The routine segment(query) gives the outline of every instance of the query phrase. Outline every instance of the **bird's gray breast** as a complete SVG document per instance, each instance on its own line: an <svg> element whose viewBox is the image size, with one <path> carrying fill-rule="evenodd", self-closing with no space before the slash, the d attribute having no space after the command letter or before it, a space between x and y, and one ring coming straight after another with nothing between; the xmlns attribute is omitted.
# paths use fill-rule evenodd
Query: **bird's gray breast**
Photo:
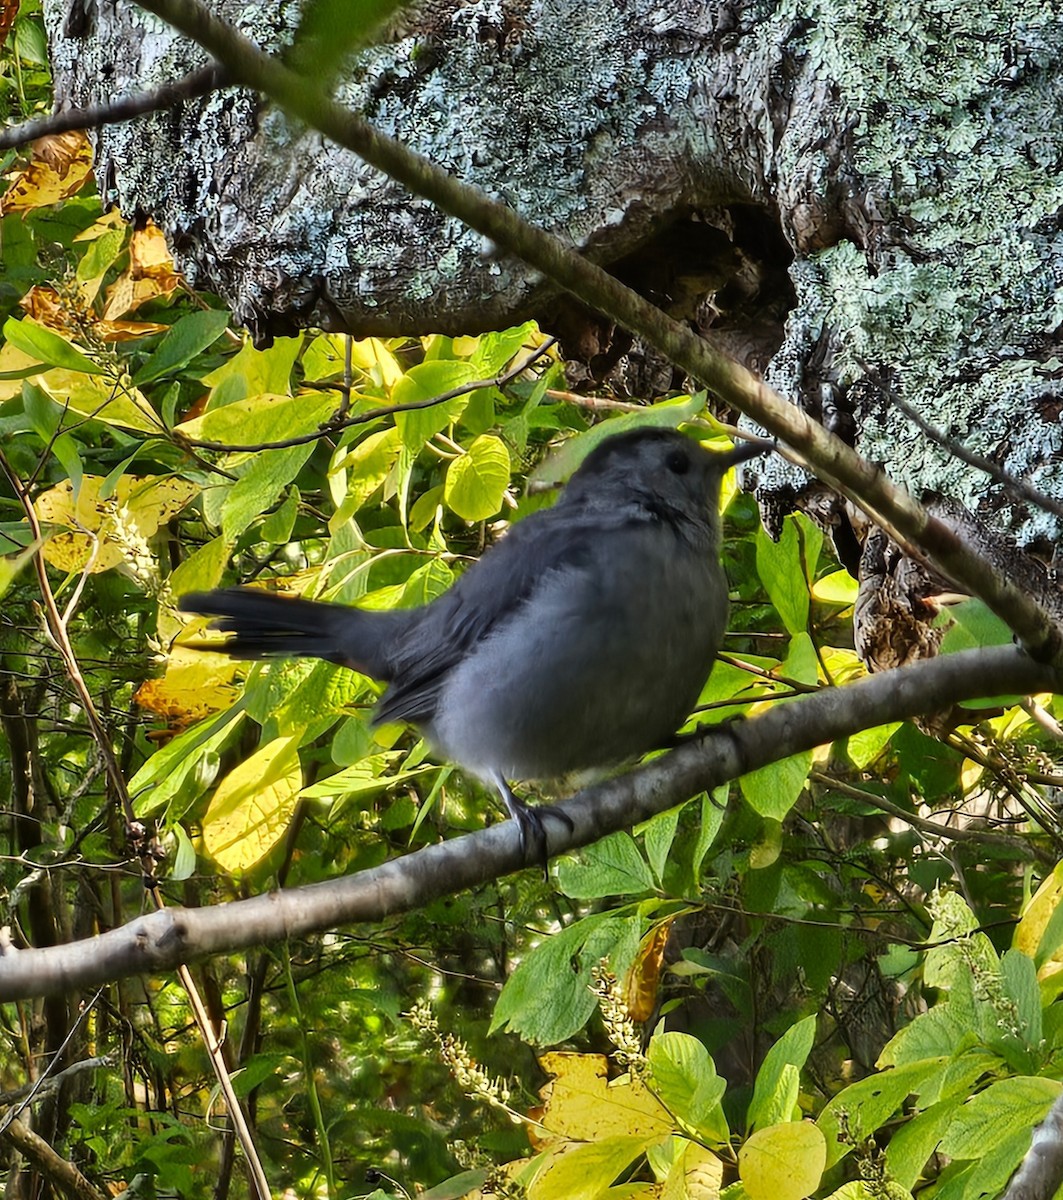
<svg viewBox="0 0 1063 1200"><path fill-rule="evenodd" d="M511 779L552 778L572 771L615 764L663 744L688 715L710 671L727 619L727 584L713 547L694 546L651 521L603 531L580 561L545 569L529 596L454 666L443 681L436 710L424 731L443 754L483 777L501 774Z"/></svg>

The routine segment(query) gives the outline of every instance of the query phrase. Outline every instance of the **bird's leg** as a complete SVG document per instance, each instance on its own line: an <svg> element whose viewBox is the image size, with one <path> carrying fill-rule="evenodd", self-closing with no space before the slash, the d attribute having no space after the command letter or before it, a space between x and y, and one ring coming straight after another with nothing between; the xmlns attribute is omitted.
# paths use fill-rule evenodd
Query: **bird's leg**
<svg viewBox="0 0 1063 1200"><path fill-rule="evenodd" d="M498 791L509 814L517 823L521 851L525 862L537 862L542 866L545 876L548 858L546 833L542 818L544 813L555 817L567 826L570 832L575 828L568 814L556 806L546 805L533 808L517 797L503 777L496 775L490 779Z"/></svg>

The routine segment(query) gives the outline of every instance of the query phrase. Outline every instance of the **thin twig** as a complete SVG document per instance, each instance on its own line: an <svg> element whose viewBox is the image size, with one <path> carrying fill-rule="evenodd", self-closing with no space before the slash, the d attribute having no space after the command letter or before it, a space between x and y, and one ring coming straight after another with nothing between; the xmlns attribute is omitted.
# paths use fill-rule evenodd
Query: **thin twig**
<svg viewBox="0 0 1063 1200"><path fill-rule="evenodd" d="M1025 481L1018 478L991 460L967 448L960 442L952 438L926 420L916 408L890 388L877 371L861 361L860 365L866 373L866 378L887 401L896 407L932 441L966 464L989 475L1009 492L1043 510L1063 518L1063 504Z"/></svg>
<svg viewBox="0 0 1063 1200"><path fill-rule="evenodd" d="M234 444L187 438L178 431L173 431L174 438L183 446L223 453L251 453L277 449L284 449L320 440L348 428L364 424L399 413L430 408L475 391L490 387L503 387L521 374L552 348L557 339L551 336L532 353L508 371L490 378L473 381L427 399L381 407L349 417L343 415L349 406L349 396L345 398L333 416L311 433L277 441L252 444Z"/></svg>
<svg viewBox="0 0 1063 1200"><path fill-rule="evenodd" d="M60 613L48 576L43 554L39 552L33 557L44 606L47 632L62 659L66 673L78 694L90 731L102 758L113 793L119 799L128 829L135 829L138 825L122 772L69 638L68 624L73 612ZM184 988L245 1153L253 1182L261 1200L270 1200L270 1188L221 1052L221 1045L190 971L181 963L176 970ZM34 540L41 540L41 529L32 500L22 481L0 448L0 466L21 505ZM155 864L149 852L142 849L140 856L145 888L158 911L168 907L154 876Z"/></svg>
<svg viewBox="0 0 1063 1200"><path fill-rule="evenodd" d="M964 828L951 828L908 811L877 794L851 785L822 772L813 769L808 777L825 787L854 799L867 803L925 833L949 841L973 841L982 844L990 842L1013 851L1018 857L1045 862L1055 862L1055 857L1033 847L1027 840L982 829Z"/></svg>
<svg viewBox="0 0 1063 1200"><path fill-rule="evenodd" d="M107 104L68 109L49 116L32 120L0 132L0 151L26 144L42 137L77 130L95 129L105 125L121 123L152 112L170 108L182 102L204 96L229 84L228 73L219 63L213 62L170 84L165 84L150 92L136 93Z"/></svg>

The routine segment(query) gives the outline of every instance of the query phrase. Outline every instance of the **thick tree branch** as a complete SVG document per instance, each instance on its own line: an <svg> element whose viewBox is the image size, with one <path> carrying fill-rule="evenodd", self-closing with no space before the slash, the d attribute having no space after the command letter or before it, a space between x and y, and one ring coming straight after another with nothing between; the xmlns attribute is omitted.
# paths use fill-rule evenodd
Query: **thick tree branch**
<svg viewBox="0 0 1063 1200"><path fill-rule="evenodd" d="M227 69L232 80L264 92L288 111L408 188L542 272L554 282L655 346L728 404L745 413L802 455L819 477L848 496L914 554L926 556L941 573L980 598L1015 632L1034 658L1063 660L1063 637L1047 613L1015 583L1000 574L941 521L933 517L905 491L731 357L716 348L549 234L384 134L322 93L314 80L295 71L259 49L195 0L139 0L141 6L161 17L215 56Z"/></svg>
<svg viewBox="0 0 1063 1200"><path fill-rule="evenodd" d="M135 920L124 927L84 941L57 948L0 951L0 1001L95 985L124 976L170 969L196 958L329 929L346 923L376 921L393 914L419 908L444 895L484 883L523 866L515 823L507 823L450 840L346 878L201 909L167 909ZM944 656L776 706L761 716L715 728L642 768L582 792L564 805L573 830L551 820L550 853L555 854L588 844L667 809L689 797L775 761L878 724L898 720L990 693L1025 694L1053 689L1061 682L1056 672L1011 646Z"/></svg>

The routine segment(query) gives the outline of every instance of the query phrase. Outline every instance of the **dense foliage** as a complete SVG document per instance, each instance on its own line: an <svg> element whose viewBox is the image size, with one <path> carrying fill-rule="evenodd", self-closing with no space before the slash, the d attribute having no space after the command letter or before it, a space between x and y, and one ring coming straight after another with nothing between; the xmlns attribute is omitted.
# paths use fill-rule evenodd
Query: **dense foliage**
<svg viewBox="0 0 1063 1200"><path fill-rule="evenodd" d="M1059 838L1050 697L1020 706L1006 701L876 730L769 767L553 864L547 882L532 870L382 925L209 961L195 971L274 1191L297 1196L403 1195L467 1172L441 1195L621 1196L790 1198L928 1193L945 1200L998 1194L1059 1087L1063 1048L1056 955L1063 943ZM380 608L422 603L441 593L471 557L549 495L524 486L550 452L583 446L611 406L567 391L557 349L533 324L477 337L353 341L313 331L257 350L175 272L159 232L101 211L90 190L87 143L69 134L6 164L0 372L3 801L2 918L15 945L51 945L121 925L142 909L145 835L168 902L196 906L345 875L501 816L493 800L402 728L370 729L374 684L323 662L248 666L195 648L203 633L174 608L181 593L239 580ZM187 1196L246 1194L200 1035L176 980L144 978L101 991L0 1008L0 1171L28 1170L13 1120L25 1122L94 1184ZM733 629L691 726L730 720L860 675L849 624L855 588L812 521L790 515L776 541L761 531L754 504L729 487L726 525ZM41 103L43 42L26 5L5 50L5 96L23 115ZM654 422L725 437L700 394L613 404L609 423ZM36 552L97 716L88 717L70 662L43 629ZM944 649L988 638L976 609L960 608ZM129 782L130 812L106 778L105 743ZM38 1161L46 1192L60 1185Z"/></svg>

